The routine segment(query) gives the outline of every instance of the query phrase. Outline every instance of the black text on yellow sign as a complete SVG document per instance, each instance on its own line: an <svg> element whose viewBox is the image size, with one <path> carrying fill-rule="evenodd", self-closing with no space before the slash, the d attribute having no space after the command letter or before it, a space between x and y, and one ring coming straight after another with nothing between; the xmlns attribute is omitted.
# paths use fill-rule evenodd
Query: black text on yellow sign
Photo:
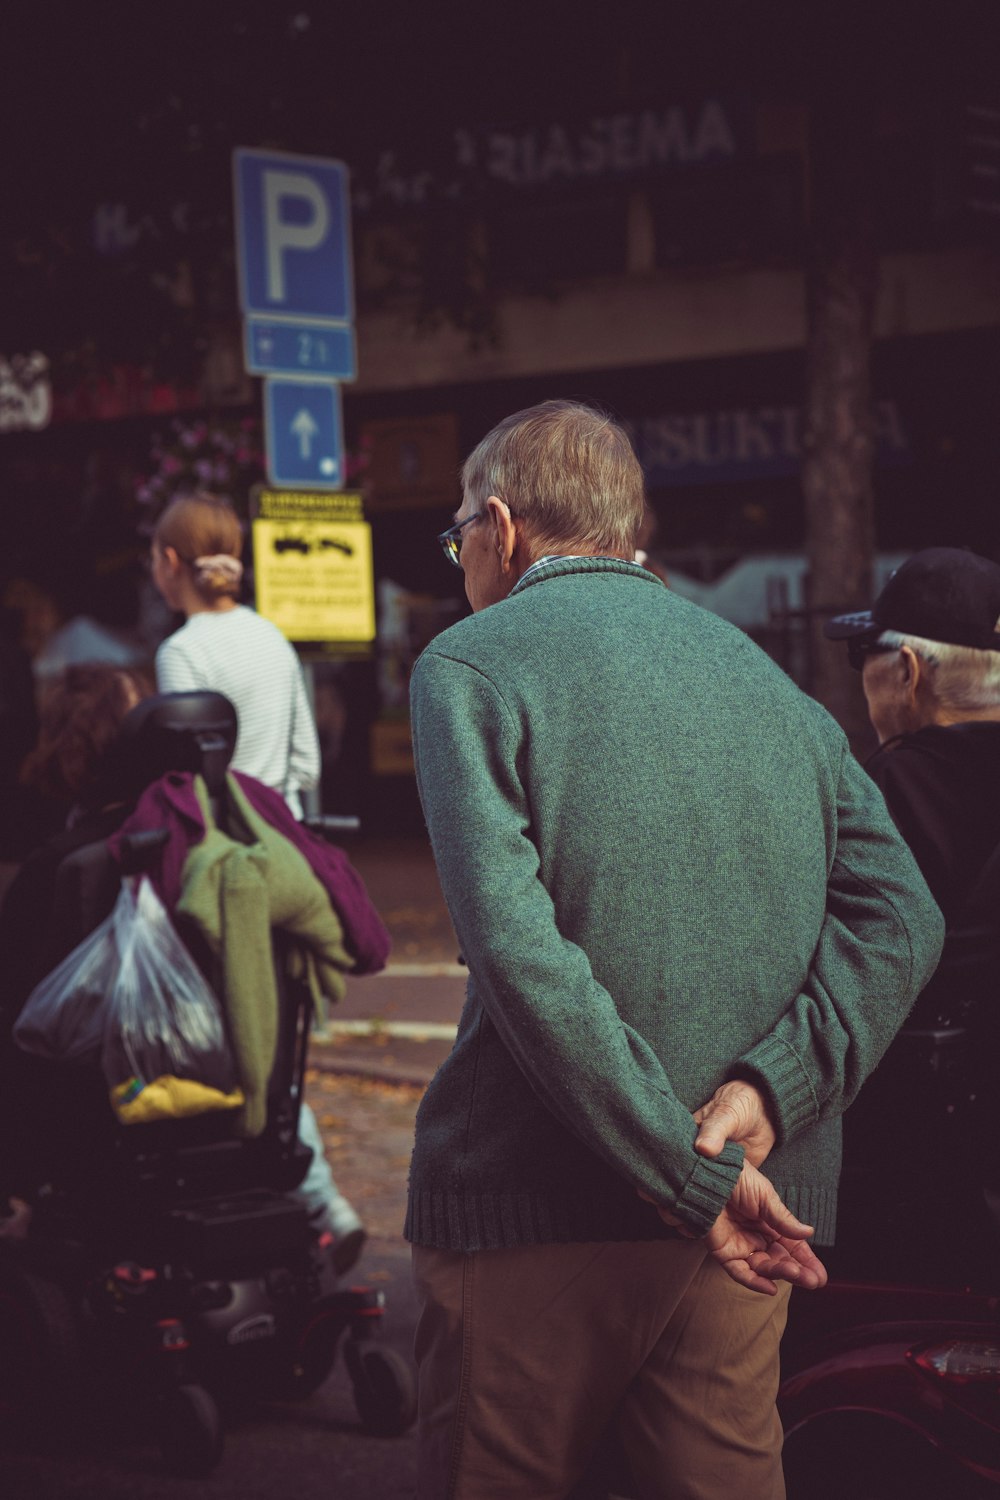
<svg viewBox="0 0 1000 1500"><path fill-rule="evenodd" d="M287 515L279 518L258 517L251 522L257 611L277 625L291 642L369 642L375 638L375 609L370 525L361 520L343 520L312 515L296 518Z"/></svg>
<svg viewBox="0 0 1000 1500"><path fill-rule="evenodd" d="M269 489L263 486L255 486L251 492L251 515L254 519L285 520L363 520L363 495L359 492L317 492Z"/></svg>

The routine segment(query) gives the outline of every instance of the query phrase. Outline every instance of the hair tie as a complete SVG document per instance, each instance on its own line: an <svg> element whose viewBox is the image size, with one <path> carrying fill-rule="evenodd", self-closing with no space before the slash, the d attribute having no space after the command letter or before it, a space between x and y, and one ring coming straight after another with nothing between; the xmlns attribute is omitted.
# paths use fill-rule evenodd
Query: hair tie
<svg viewBox="0 0 1000 1500"><path fill-rule="evenodd" d="M228 581L237 583L241 580L243 573L243 564L239 559L228 554L212 554L196 558L193 565L199 574L208 573L215 573L220 574Z"/></svg>

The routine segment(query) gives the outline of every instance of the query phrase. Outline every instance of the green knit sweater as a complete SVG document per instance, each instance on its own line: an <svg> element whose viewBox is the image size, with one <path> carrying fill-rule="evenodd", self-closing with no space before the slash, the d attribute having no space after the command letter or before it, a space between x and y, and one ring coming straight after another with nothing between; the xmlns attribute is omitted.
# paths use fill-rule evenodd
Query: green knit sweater
<svg viewBox="0 0 1000 1500"><path fill-rule="evenodd" d="M192 922L220 961L222 999L239 1079L246 1099L239 1125L246 1136L260 1135L267 1122L267 1091L275 1057L279 1026L279 994L271 929L283 931L291 940L286 960L292 972L309 983L315 1000L342 999L353 960L344 947L343 928L327 894L299 849L255 811L236 778L227 774L223 808L223 829L217 826L203 778L195 777L194 787L206 829L202 840L191 848L184 865L178 913Z"/></svg>
<svg viewBox="0 0 1000 1500"><path fill-rule="evenodd" d="M837 724L740 631L668 590L650 572L614 559L558 558L533 571L508 598L444 631L422 655L412 677L412 712L420 792L445 895L469 970L468 994L454 1049L433 1080L418 1113L405 1234L417 1244L465 1250L559 1241L643 1239L669 1234L639 1187L701 1234L722 1210L740 1171L743 1149L730 1144L715 1162L696 1155L691 1114L728 1076L752 1076L769 1094L780 1138L764 1168L793 1212L816 1227L816 1243L832 1242L840 1155L840 1116L886 1048L937 961L944 932L940 915L875 786L851 756Z"/></svg>

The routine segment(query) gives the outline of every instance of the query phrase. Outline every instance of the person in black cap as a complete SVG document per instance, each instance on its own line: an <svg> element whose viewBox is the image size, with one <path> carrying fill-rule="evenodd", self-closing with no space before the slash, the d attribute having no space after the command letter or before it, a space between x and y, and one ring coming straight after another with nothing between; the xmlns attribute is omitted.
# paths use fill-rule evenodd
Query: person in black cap
<svg viewBox="0 0 1000 1500"><path fill-rule="evenodd" d="M946 942L941 965L845 1121L842 1244L869 1257L907 1242L924 1263L912 1269L974 1277L992 1235L983 1210L983 1189L1000 1183L1000 1108L1000 1006L996 994L1000 953L1000 565L965 549L933 548L917 552L891 576L869 611L835 617L824 626L827 638L846 642L850 664L863 672L863 687L879 746L867 763L946 920ZM888 1235L876 1243L865 1176L876 1135L883 1145L891 1135L911 1168L894 1205L881 1204ZM937 1198L939 1234L912 1236L918 1201L926 1208L929 1191ZM940 1192L946 1192L951 1212L944 1212Z"/></svg>

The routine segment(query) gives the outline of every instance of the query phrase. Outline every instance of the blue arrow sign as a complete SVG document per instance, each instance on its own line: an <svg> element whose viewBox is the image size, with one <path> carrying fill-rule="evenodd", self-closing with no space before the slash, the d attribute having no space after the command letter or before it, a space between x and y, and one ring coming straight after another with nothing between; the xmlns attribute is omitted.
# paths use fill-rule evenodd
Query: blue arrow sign
<svg viewBox="0 0 1000 1500"><path fill-rule="evenodd" d="M331 323L250 318L246 318L244 359L247 372L255 374L303 374L341 381L355 379L357 372L354 333L349 326Z"/></svg>
<svg viewBox="0 0 1000 1500"><path fill-rule="evenodd" d="M340 161L278 153L239 149L234 152L234 185L241 308L249 314L351 321L353 316L353 282L351 264L348 171Z"/></svg>
<svg viewBox="0 0 1000 1500"><path fill-rule="evenodd" d="M344 484L343 430L340 386L332 382L268 378L265 384L265 443L268 475L273 485L322 490L337 490Z"/></svg>

